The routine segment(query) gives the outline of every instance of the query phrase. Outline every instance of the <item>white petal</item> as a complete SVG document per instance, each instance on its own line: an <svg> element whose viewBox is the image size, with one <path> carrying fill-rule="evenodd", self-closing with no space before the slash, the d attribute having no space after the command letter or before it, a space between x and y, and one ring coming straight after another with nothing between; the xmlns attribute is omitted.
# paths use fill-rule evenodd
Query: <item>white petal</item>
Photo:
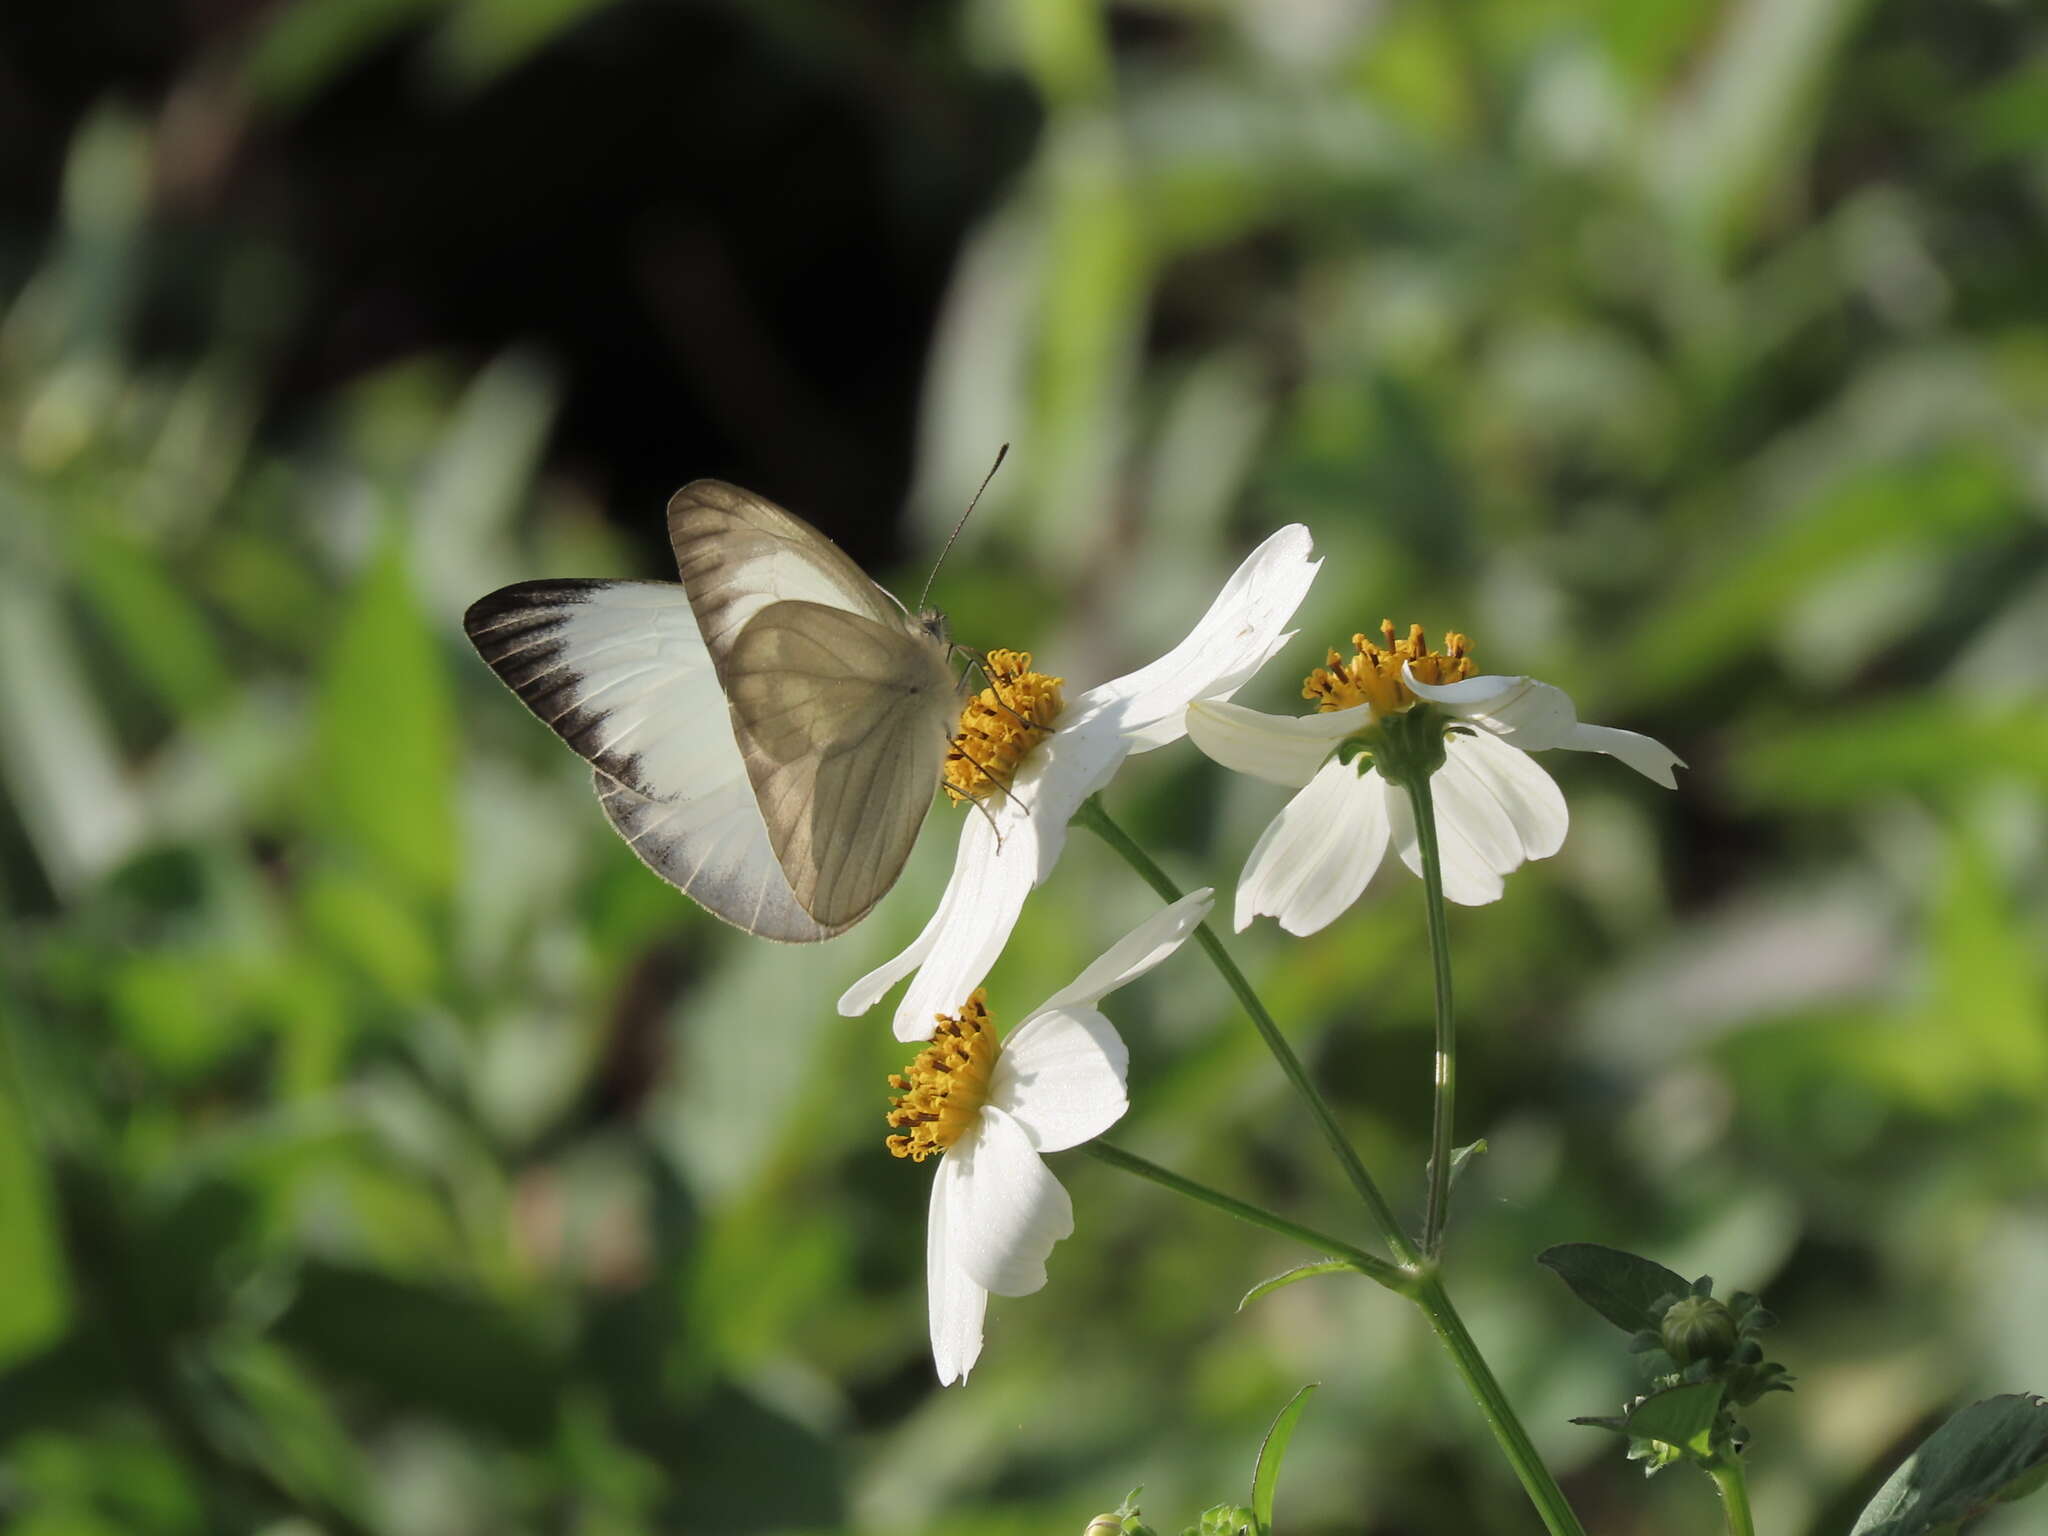
<svg viewBox="0 0 2048 1536"><path fill-rule="evenodd" d="M1187 706L1197 698L1226 697L1257 671L1284 641L1284 628L1308 589L1321 562L1311 558L1313 542L1306 528L1295 523L1277 531L1246 557L1189 635L1163 657L1131 674L1089 690L1070 706L1111 713L1131 751L1149 750L1180 738Z"/></svg>
<svg viewBox="0 0 2048 1536"><path fill-rule="evenodd" d="M1404 678L1415 693L1526 752L1558 748L1607 753L1667 788L1677 788L1673 768L1686 766L1683 760L1653 738L1615 728L1580 724L1572 701L1562 690L1528 677L1484 676L1441 687L1416 683L1410 664L1404 663Z"/></svg>
<svg viewBox="0 0 2048 1536"><path fill-rule="evenodd" d="M1004 1040L991 1080L987 1103L1011 1115L1040 1153L1063 1150L1101 1134L1126 1112L1127 1048L1106 1017L1091 1008L1041 1010Z"/></svg>
<svg viewBox="0 0 2048 1536"><path fill-rule="evenodd" d="M1515 823L1492 792L1490 780L1474 770L1473 763L1478 756L1473 736L1455 735L1446 740L1446 762L1431 778L1431 790L1440 826L1447 836L1458 835L1492 871L1504 875L1519 867L1524 860L1523 846Z"/></svg>
<svg viewBox="0 0 2048 1536"><path fill-rule="evenodd" d="M1274 915L1288 932L1304 936L1325 926L1353 904L1379 865L1388 840L1388 785L1377 773L1359 774L1354 765L1332 761L1324 766L1267 827L1246 864L1237 891L1235 925L1241 932L1256 915Z"/></svg>
<svg viewBox="0 0 2048 1536"><path fill-rule="evenodd" d="M1075 980L1042 1003L1035 1014L1057 1009L1093 1007L1101 998L1156 966L1172 955L1207 916L1213 905L1214 891L1203 887L1152 914L1085 968Z"/></svg>
<svg viewBox="0 0 2048 1536"><path fill-rule="evenodd" d="M851 1016L867 1011L898 980L915 969L918 974L900 1002L893 1019L895 1037L908 1042L930 1038L937 1014L954 1014L1000 955L1038 873L1041 827L1030 819L990 804L988 818L973 808L965 809L954 869L939 903L923 931L902 953L854 983L837 1001L840 1013Z"/></svg>
<svg viewBox="0 0 2048 1536"><path fill-rule="evenodd" d="M1647 736L1617 728L1578 724L1559 745L1567 749L1607 753L1666 788L1676 789L1674 768L1688 765L1661 743Z"/></svg>
<svg viewBox="0 0 2048 1536"><path fill-rule="evenodd" d="M1083 799L1107 782L1128 752L1109 715L1098 713L1094 718L1062 722L1029 756L1007 793L984 800L982 809L960 808L963 825L954 870L932 920L906 950L850 987L839 1000L839 1012L851 1016L865 1011L912 968L918 972L894 1011L893 1026L898 1040L929 1039L936 1015L954 1013L999 958L1031 889L1050 875L1064 846L1067 827Z"/></svg>
<svg viewBox="0 0 2048 1536"><path fill-rule="evenodd" d="M1373 718L1371 705L1361 705L1340 711L1287 716L1266 714L1224 701L1204 699L1191 704L1186 715L1187 734L1204 753L1226 768L1296 789L1308 783L1342 740L1369 728Z"/></svg>
<svg viewBox="0 0 2048 1536"><path fill-rule="evenodd" d="M1524 858L1533 859L1549 857L1560 847L1570 822L1563 794L1548 773L1528 755L1488 734L1456 735L1447 741L1447 753L1455 754L1477 784L1484 787L1513 823Z"/></svg>
<svg viewBox="0 0 2048 1536"><path fill-rule="evenodd" d="M1415 680L1411 663L1403 663L1403 678L1414 692L1450 714L1486 730L1525 751L1544 750L1564 745L1576 723L1575 707L1568 695L1554 686L1526 676L1487 675L1441 686L1423 684Z"/></svg>
<svg viewBox="0 0 2048 1536"><path fill-rule="evenodd" d="M945 919L954 888L968 877L963 872L969 865L968 838L971 828L963 826L962 836L956 852L955 869L938 906L917 937L902 951L849 986L837 1000L836 1007L841 1016L854 1017L866 1012L897 982L917 968L937 944L946 926ZM978 873L980 858L976 857L973 867Z"/></svg>
<svg viewBox="0 0 2048 1536"><path fill-rule="evenodd" d="M1445 898L1457 904L1470 906L1483 905L1500 899L1504 889L1501 875L1473 846L1454 822L1446 817L1443 806L1438 803L1436 816ZM1404 863L1419 876L1421 872L1421 861L1411 803L1406 791L1389 789L1387 806L1392 844Z"/></svg>
<svg viewBox="0 0 2048 1536"><path fill-rule="evenodd" d="M940 1161L929 1202L927 1256L928 1320L935 1366L942 1386L965 1378L979 1356L988 1293L961 1269L952 1252L949 1207L956 1201L960 1170L949 1155Z"/></svg>
<svg viewBox="0 0 2048 1536"><path fill-rule="evenodd" d="M946 1163L956 1167L954 1192L947 1206L947 1243L953 1261L978 1285L995 1294L1017 1296L1033 1293L1046 1283L1045 1260L1055 1243L1073 1231L1071 1200L1046 1167L1020 1125L1001 1109L984 1105L977 1134L963 1138L944 1154Z"/></svg>

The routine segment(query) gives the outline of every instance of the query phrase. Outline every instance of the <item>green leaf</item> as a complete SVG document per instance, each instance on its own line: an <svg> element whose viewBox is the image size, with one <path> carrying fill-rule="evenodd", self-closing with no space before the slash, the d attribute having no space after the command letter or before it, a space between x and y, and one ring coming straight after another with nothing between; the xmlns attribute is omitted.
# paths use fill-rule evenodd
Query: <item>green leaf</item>
<svg viewBox="0 0 2048 1536"><path fill-rule="evenodd" d="M2008 1502L2035 1491L2048 1477L2048 1402L2035 1395L2004 1394L1974 1403L1957 1413L1913 1452L1863 1510L1850 1536L1923 1536L1948 1529L2000 1502Z"/></svg>
<svg viewBox="0 0 2048 1536"><path fill-rule="evenodd" d="M1678 223L1718 252L1735 250L1770 206L1770 197L1803 163L1809 121L1866 5L1866 0L1781 0L1772 4L1736 8L1704 40L1697 57L1688 61L1688 89L1671 92L1660 122L1646 123L1645 150L1654 186Z"/></svg>
<svg viewBox="0 0 2048 1536"><path fill-rule="evenodd" d="M1575 1425L1585 1427L1597 1427L1625 1437L1630 1433L1626 1418L1619 1416L1577 1416L1568 1421Z"/></svg>
<svg viewBox="0 0 2048 1536"><path fill-rule="evenodd" d="M200 714L228 694L232 686L229 667L200 607L153 554L130 537L95 528L79 528L73 561L83 593L99 619L122 648L123 657L172 713L186 718Z"/></svg>
<svg viewBox="0 0 2048 1536"><path fill-rule="evenodd" d="M1455 1188L1456 1183L1472 1159L1487 1152L1489 1144L1482 1138L1452 1152L1447 1188Z"/></svg>
<svg viewBox="0 0 2048 1536"><path fill-rule="evenodd" d="M1300 1265L1277 1274L1254 1286L1241 1298L1237 1310L1241 1311L1250 1303L1271 1293L1301 1280L1325 1274L1348 1271L1357 1272L1357 1266L1345 1259L1329 1259Z"/></svg>
<svg viewBox="0 0 2048 1536"><path fill-rule="evenodd" d="M1805 718L1754 718L1730 751L1729 772L1737 793L1746 800L1775 808L1798 810L1860 804L1879 792L1907 790L1945 797L1974 793L1989 778L2012 778L2037 789L2048 784L2048 722L2037 707L1948 697L1930 690L1895 694L1873 703L1839 709Z"/></svg>
<svg viewBox="0 0 2048 1536"><path fill-rule="evenodd" d="M1285 1453L1312 1394L1320 1384L1312 1382L1301 1387L1277 1415L1261 1447L1255 1469L1251 1501L1251 1508L1258 1536L1268 1536L1271 1530L1275 1493Z"/></svg>
<svg viewBox="0 0 2048 1536"><path fill-rule="evenodd" d="M1650 1260L1597 1244L1579 1243L1554 1246L1538 1256L1537 1262L1555 1271L1580 1299L1615 1326L1630 1334L1658 1323L1653 1307L1661 1297L1690 1290L1690 1282Z"/></svg>
<svg viewBox="0 0 2048 1536"><path fill-rule="evenodd" d="M454 828L455 731L448 683L435 637L416 601L398 543L394 540L366 574L325 658L319 713L318 758L323 812L342 839L366 852L375 865L418 895L438 898L452 885L456 859Z"/></svg>
<svg viewBox="0 0 2048 1536"><path fill-rule="evenodd" d="M1626 1415L1626 1429L1631 1435L1659 1442L1703 1458L1711 1455L1710 1438L1725 1390L1724 1382L1709 1381L1670 1388L1647 1396Z"/></svg>
<svg viewBox="0 0 2048 1536"><path fill-rule="evenodd" d="M1785 614L1806 593L1856 561L1893 550L1915 554L1981 542L2009 527L2017 516L2010 471L1995 455L1966 445L1915 459L1861 466L1775 524L1751 528L1744 539L1729 542L1730 557L1716 572L1679 586L1631 641L1632 678L1626 684L1651 696L1670 697L1769 645Z"/></svg>
<svg viewBox="0 0 2048 1536"><path fill-rule="evenodd" d="M45 1169L39 1157L26 1105L11 1075L0 1073L0 1252L6 1253L7 1305L0 1309L0 1364L11 1364L54 1342L66 1330L70 1309L64 1265Z"/></svg>
<svg viewBox="0 0 2048 1536"><path fill-rule="evenodd" d="M300 1271L296 1295L274 1328L274 1338L332 1375L369 1388L393 1408L438 1414L466 1426L494 1431L513 1443L532 1446L544 1443L553 1432L562 1371L556 1360L527 1327L479 1296L430 1288L375 1272L309 1261Z"/></svg>

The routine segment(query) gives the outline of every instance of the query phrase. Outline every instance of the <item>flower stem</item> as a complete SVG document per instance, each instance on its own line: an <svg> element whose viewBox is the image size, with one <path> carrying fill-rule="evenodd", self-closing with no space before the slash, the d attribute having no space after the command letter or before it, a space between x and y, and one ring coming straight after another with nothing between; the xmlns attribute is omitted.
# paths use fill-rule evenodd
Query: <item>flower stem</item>
<svg viewBox="0 0 2048 1536"><path fill-rule="evenodd" d="M1189 1179L1109 1143L1097 1140L1084 1144L1081 1149L1101 1161L1209 1205L1244 1222L1294 1239L1345 1261L1347 1265L1392 1291L1411 1296L1415 1295L1416 1276L1350 1244Z"/></svg>
<svg viewBox="0 0 2048 1536"><path fill-rule="evenodd" d="M1717 1457L1706 1464L1706 1469L1715 1482L1722 1498L1729 1536L1754 1536L1754 1526L1742 1463L1737 1456Z"/></svg>
<svg viewBox="0 0 2048 1536"><path fill-rule="evenodd" d="M1452 1357L1503 1452L1551 1536L1585 1536L1584 1529L1526 1433L1506 1395L1444 1290L1439 1272L1430 1265L1418 1272L1418 1283L1409 1293L1427 1317Z"/></svg>
<svg viewBox="0 0 2048 1536"><path fill-rule="evenodd" d="M1435 1001L1435 1052L1434 1093L1427 1196L1421 1246L1424 1254L1433 1260L1441 1253L1450 1192L1456 1080L1456 1040L1448 932L1442 881L1441 855L1428 774L1424 771L1403 780L1411 801L1424 883L1429 938L1433 962Z"/></svg>
<svg viewBox="0 0 2048 1536"><path fill-rule="evenodd" d="M1197 941L1245 1009L1260 1036L1305 1105L1390 1249L1403 1265L1412 1265L1419 1257L1386 1200L1278 1026L1209 924L1205 922L1194 931ZM1102 838L1169 903L1185 895L1168 875L1107 814L1096 795L1085 800L1073 820Z"/></svg>

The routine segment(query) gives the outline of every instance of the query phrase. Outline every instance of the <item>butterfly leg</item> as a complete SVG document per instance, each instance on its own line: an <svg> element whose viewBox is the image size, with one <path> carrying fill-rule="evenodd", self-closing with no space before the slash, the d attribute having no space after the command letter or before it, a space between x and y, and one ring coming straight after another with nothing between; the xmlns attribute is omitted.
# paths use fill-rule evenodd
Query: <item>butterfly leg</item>
<svg viewBox="0 0 2048 1536"><path fill-rule="evenodd" d="M950 750L979 771L988 782L991 789L1015 803L1024 814L1029 814L1029 807L1017 800L1007 785L1002 782L995 772L969 754L956 742ZM986 795L971 795L949 790L958 799L965 799L979 806Z"/></svg>
<svg viewBox="0 0 2048 1536"><path fill-rule="evenodd" d="M1041 731L1045 728L1022 716L1003 697L1000 685L988 666L986 653L963 647L969 657L971 668L981 672L997 707L1019 726L1029 731Z"/></svg>

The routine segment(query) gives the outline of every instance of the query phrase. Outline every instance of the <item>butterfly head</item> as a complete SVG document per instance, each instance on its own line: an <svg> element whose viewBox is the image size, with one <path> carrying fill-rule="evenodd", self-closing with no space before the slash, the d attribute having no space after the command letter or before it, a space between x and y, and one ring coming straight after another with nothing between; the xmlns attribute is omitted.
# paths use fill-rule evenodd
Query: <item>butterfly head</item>
<svg viewBox="0 0 2048 1536"><path fill-rule="evenodd" d="M939 610L927 606L920 609L916 614L913 621L918 630L928 636L939 645L951 649L950 626L945 614Z"/></svg>

